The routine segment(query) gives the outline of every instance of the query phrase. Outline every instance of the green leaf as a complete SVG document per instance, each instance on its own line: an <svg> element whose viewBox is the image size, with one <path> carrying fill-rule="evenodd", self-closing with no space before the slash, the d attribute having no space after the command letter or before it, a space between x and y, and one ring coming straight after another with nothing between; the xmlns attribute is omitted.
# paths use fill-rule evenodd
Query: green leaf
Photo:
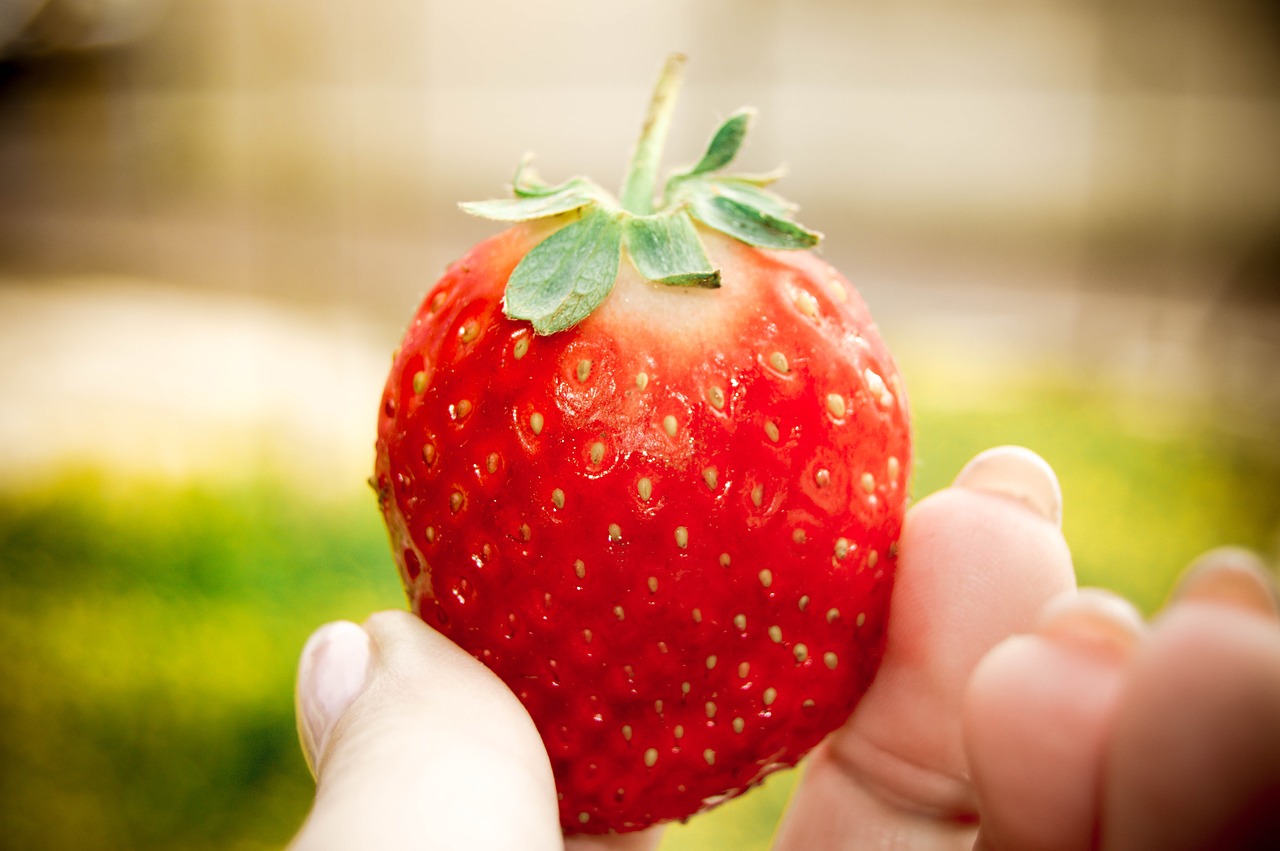
<svg viewBox="0 0 1280 851"><path fill-rule="evenodd" d="M753 181L734 176L710 178L706 181L714 193L752 207L777 218L788 218L795 213L797 207L777 194L766 189Z"/></svg>
<svg viewBox="0 0 1280 851"><path fill-rule="evenodd" d="M720 286L720 275L707 258L696 230L687 212L682 209L656 215L627 217L624 223L624 232L628 252L636 268L646 279L667 285L691 287L716 288Z"/></svg>
<svg viewBox="0 0 1280 851"><path fill-rule="evenodd" d="M754 116L754 109L741 109L728 119L716 130L701 160L686 173L690 176L704 174L718 170L728 165L736 156L742 144L751 120Z"/></svg>
<svg viewBox="0 0 1280 851"><path fill-rule="evenodd" d="M532 249L514 270L507 284L503 310L509 318L531 321L535 333L545 335L568 329L583 320L603 302L615 283L620 259L623 228L619 216L603 210L594 209L583 218L560 229Z"/></svg>
<svg viewBox="0 0 1280 851"><path fill-rule="evenodd" d="M810 248L820 242L820 235L788 220L732 198L708 192L695 193L691 201L690 213L705 224L730 236L757 247L787 250Z"/></svg>
<svg viewBox="0 0 1280 851"><path fill-rule="evenodd" d="M566 213L597 202L600 198L589 182L580 178L575 178L544 194L530 195L509 199L500 199L475 202L465 202L460 205L461 209L472 215L488 219L506 222L523 222Z"/></svg>
<svg viewBox="0 0 1280 851"><path fill-rule="evenodd" d="M739 173L713 178L717 181L729 180L739 183L744 183L759 187L765 187L777 182L786 176L787 170L785 166L780 166L769 172L751 174Z"/></svg>
<svg viewBox="0 0 1280 851"><path fill-rule="evenodd" d="M556 193L564 188L565 184L558 186L552 186L541 179L532 167L533 154L526 154L517 169L512 181L513 194L519 197L540 197Z"/></svg>

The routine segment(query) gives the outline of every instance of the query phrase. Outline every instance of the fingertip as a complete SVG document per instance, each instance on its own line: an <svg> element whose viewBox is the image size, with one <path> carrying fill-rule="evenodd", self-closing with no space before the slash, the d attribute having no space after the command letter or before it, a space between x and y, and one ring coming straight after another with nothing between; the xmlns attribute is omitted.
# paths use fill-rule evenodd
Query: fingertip
<svg viewBox="0 0 1280 851"><path fill-rule="evenodd" d="M443 653L447 655L464 652L457 645L445 638L414 614L406 610L390 609L375 612L366 617L361 626L375 645L388 654L401 648L438 645L433 648L433 653Z"/></svg>
<svg viewBox="0 0 1280 851"><path fill-rule="evenodd" d="M659 825L640 831L618 834L592 835L581 835L565 838L565 851L650 851L658 847L665 829Z"/></svg>
<svg viewBox="0 0 1280 851"><path fill-rule="evenodd" d="M1129 601L1110 591L1099 588L1083 588L1073 592L1065 593L1049 601L1041 613L1036 625L1037 634L1066 647L1088 652L1096 652L1122 659L1129 655L1148 631L1139 611Z"/></svg>
<svg viewBox="0 0 1280 851"><path fill-rule="evenodd" d="M320 629L311 645L324 648L336 640L356 645L360 636L369 649L367 674L360 689L344 702L316 747L317 793L314 805L293 847L306 849L355 848L403 849L433 847L561 849L562 845L551 766L535 726L513 693L487 668L409 612L391 611L374 614L360 626L346 621ZM324 678L312 672L300 678L299 694L311 688L305 682ZM501 801L504 819L492 818L494 801ZM300 728L305 713L300 700Z"/></svg>
<svg viewBox="0 0 1280 851"><path fill-rule="evenodd" d="M963 715L965 748L979 803L982 842L994 848L1088 849L1097 822L1102 758L1109 726L1123 681L1123 660L1112 637L1091 623L1079 634L1058 615L1048 622L1049 634L1033 633L1010 637L996 647L977 665L965 696Z"/></svg>
<svg viewBox="0 0 1280 851"><path fill-rule="evenodd" d="M1041 517L1061 526L1063 499L1059 481L1051 466L1040 456L1031 450L1020 446L1007 445L992 448L981 452L966 464L955 478L953 487L1000 496L1015 501Z"/></svg>
<svg viewBox="0 0 1280 851"><path fill-rule="evenodd" d="M1215 604L1261 616L1272 621L1280 621L1280 605L1274 578L1260 557L1251 551L1237 547L1221 547L1207 552L1194 561L1183 574L1175 588L1172 598L1174 604L1191 602Z"/></svg>
<svg viewBox="0 0 1280 851"><path fill-rule="evenodd" d="M318 776L325 748L334 727L366 685L372 663L373 650L370 637L360 626L348 621L335 621L318 628L306 642L300 656L295 694L297 723L300 741L307 764L313 775Z"/></svg>
<svg viewBox="0 0 1280 851"><path fill-rule="evenodd" d="M966 676L976 660L998 641L1011 634L1030 630L1046 601L1076 587L1070 551L1059 528L1043 521L1043 515L1024 509L1022 503L965 488L953 487L933 494L916 505L909 514L901 538L890 628L890 640L917 647L931 646L942 655L924 661L936 662L964 650L969 663L963 668Z"/></svg>
<svg viewBox="0 0 1280 851"><path fill-rule="evenodd" d="M1105 763L1104 808L1108 815L1102 835L1103 847L1139 847L1159 851L1189 848L1280 848L1280 634L1269 619L1242 615L1235 604L1221 605L1220 587L1209 594L1211 604L1185 600L1170 607L1155 620L1149 637L1135 655L1116 714Z"/></svg>

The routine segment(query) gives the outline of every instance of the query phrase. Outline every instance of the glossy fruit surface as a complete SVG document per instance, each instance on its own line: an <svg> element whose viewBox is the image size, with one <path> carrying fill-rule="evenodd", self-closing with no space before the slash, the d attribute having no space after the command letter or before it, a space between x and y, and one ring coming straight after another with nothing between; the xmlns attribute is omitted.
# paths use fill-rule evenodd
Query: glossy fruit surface
<svg viewBox="0 0 1280 851"><path fill-rule="evenodd" d="M534 223L518 224L473 248L427 293L396 354L382 400L374 481L410 604L423 619L493 669L529 709L551 756L566 832L626 831L685 816L746 790L778 767L792 765L847 717L872 679L881 656L911 459L907 403L897 370L860 297L841 275L811 252L759 248L692 224L716 285L665 285L616 260L605 298L572 326L546 334L511 313L509 282L537 246L559 245L596 212L575 207Z"/></svg>

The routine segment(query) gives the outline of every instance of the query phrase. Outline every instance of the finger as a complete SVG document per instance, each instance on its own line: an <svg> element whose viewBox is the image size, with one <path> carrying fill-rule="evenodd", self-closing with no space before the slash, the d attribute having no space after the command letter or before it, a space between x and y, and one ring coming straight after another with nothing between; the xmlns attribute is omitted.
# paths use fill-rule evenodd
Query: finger
<svg viewBox="0 0 1280 851"><path fill-rule="evenodd" d="M345 621L321 627L304 650L298 677L298 715L304 751L318 778L314 806L292 847L298 850L368 848L383 851L435 848L502 849L562 849L551 767L534 726L514 695L489 670L408 612L383 612L370 618L363 629Z"/></svg>
<svg viewBox="0 0 1280 851"><path fill-rule="evenodd" d="M1134 657L1130 677L1117 709L1105 764L1103 849L1280 848L1280 618L1261 569L1236 552L1216 552L1188 576L1175 602L1154 622L1151 637Z"/></svg>
<svg viewBox="0 0 1280 851"><path fill-rule="evenodd" d="M1043 851L1084 851L1093 847L1098 816L1104 752L1127 665L1145 631L1141 616L1129 603L1109 593L1090 589L1058 597L1047 606L1034 633L1007 638L980 662L967 688L963 717L966 748L981 815L979 847L995 849L1039 849Z"/></svg>
<svg viewBox="0 0 1280 851"><path fill-rule="evenodd" d="M1264 564L1250 551L1232 547L1222 547L1206 553L1188 567L1175 590L1174 602L1214 603L1245 613L1258 615L1269 621L1280 620L1280 608L1275 587Z"/></svg>
<svg viewBox="0 0 1280 851"><path fill-rule="evenodd" d="M565 851L651 851L657 847L663 835L663 827L657 826L640 831L622 834L588 835L569 837L565 840Z"/></svg>
<svg viewBox="0 0 1280 851"><path fill-rule="evenodd" d="M922 501L908 515L902 537L884 661L876 680L849 722L813 755L778 836L781 850L835 848L892 841L902 847L933 848L965 846L972 841L976 808L960 731L962 695L973 668L987 651L1010 634L1030 630L1045 601L1075 586L1070 559L1059 525L1061 498L1056 478L1044 460L1024 449L1006 447L983 453L961 472L953 486Z"/></svg>

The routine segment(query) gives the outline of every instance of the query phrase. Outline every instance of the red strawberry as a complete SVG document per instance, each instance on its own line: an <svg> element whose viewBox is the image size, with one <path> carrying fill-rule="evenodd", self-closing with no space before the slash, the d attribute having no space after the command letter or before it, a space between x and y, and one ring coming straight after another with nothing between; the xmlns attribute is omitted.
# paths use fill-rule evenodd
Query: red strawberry
<svg viewBox="0 0 1280 851"><path fill-rule="evenodd" d="M846 718L874 676L882 651L911 453L906 401L897 370L861 299L836 271L806 250L817 238L790 220L788 206L763 187L767 179L716 176L737 151L750 114L738 112L718 130L701 162L666 182L667 207L651 212L654 164L678 75L674 61L661 83L620 205L585 179L551 188L520 171L514 200L470 205L471 212L521 223L482 243L450 268L423 301L394 361L381 406L375 483L410 603L421 617L493 669L523 701L546 741L559 791L562 823L568 832L626 831L685 816L745 791L775 769L793 764Z"/></svg>

